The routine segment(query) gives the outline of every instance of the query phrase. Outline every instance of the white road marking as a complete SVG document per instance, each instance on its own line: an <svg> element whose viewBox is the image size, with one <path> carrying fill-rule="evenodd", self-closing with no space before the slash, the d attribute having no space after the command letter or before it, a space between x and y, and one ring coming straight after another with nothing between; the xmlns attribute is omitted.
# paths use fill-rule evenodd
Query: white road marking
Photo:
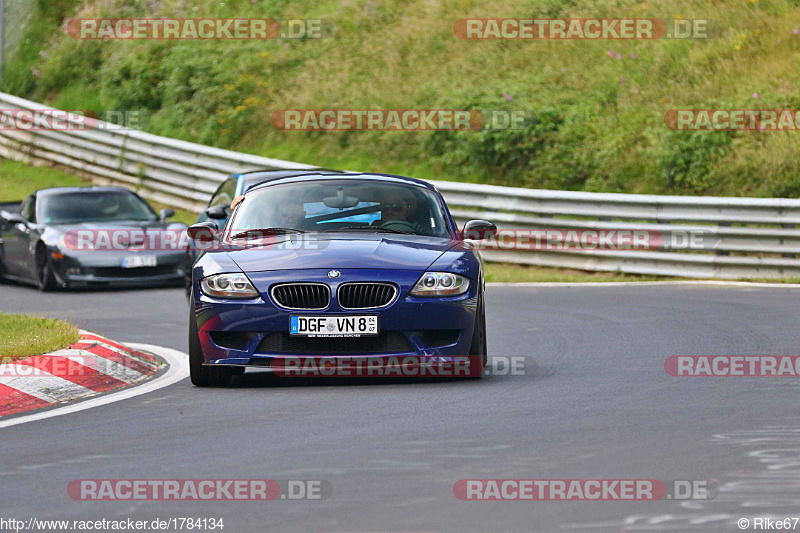
<svg viewBox="0 0 800 533"><path fill-rule="evenodd" d="M70 356L69 359L79 363L87 365L101 373L105 374L127 383L131 383L140 380L145 376L142 373L116 362L110 360L98 355L87 352L88 356L94 358L96 365L92 366L91 363L83 362L88 358L84 356Z"/></svg>
<svg viewBox="0 0 800 533"><path fill-rule="evenodd" d="M124 350L118 348L114 346L102 342L89 339L86 339L85 342L99 346L107 349L120 355L125 356L129 358L135 359L142 364L151 368L156 368L157 364L147 360L138 358L133 354ZM98 357L103 357L98 355L94 354Z"/></svg>
<svg viewBox="0 0 800 533"><path fill-rule="evenodd" d="M0 383L27 394L51 403L56 403L97 393L93 390L40 369L35 369L29 365L12 365L15 376L0 376Z"/></svg>

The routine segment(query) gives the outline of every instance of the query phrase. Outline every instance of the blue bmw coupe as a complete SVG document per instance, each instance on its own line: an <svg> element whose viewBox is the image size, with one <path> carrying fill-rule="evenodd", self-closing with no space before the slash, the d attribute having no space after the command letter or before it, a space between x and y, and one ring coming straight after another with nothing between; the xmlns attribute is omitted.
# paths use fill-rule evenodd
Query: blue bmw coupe
<svg viewBox="0 0 800 533"><path fill-rule="evenodd" d="M497 230L493 224L480 220L468 222L460 232L440 193L430 183L406 177L378 174L349 174L345 176L308 174L269 181L248 191L220 232L210 221L189 227L191 237L206 247L193 266L190 302L189 347L191 382L199 386L225 385L248 367L275 368L275 362L297 357L344 358L369 358L371 363L409 356L444 360L467 356L484 364L487 356L483 266L480 256L468 239L488 238Z"/></svg>

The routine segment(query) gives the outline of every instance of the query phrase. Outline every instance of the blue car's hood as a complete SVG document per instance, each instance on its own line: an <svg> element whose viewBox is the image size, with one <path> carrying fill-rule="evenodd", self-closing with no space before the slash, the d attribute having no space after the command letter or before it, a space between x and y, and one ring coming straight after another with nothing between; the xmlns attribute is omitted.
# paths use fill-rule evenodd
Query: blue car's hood
<svg viewBox="0 0 800 533"><path fill-rule="evenodd" d="M357 268L365 268L407 270L424 270L457 243L451 239L418 236L416 235L332 233L333 234L312 234L279 238L274 246L243 249L227 252L231 259L245 272L254 272L274 270L328 268L334 269Z"/></svg>

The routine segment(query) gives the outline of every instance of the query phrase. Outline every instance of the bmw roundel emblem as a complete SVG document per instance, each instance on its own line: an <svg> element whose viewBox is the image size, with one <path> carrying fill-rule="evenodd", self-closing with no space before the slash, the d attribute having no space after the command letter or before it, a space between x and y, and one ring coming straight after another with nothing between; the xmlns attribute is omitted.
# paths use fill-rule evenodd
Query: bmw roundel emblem
<svg viewBox="0 0 800 533"><path fill-rule="evenodd" d="M339 277L341 273L339 271L335 270L332 270L328 272L328 277L334 279Z"/></svg>

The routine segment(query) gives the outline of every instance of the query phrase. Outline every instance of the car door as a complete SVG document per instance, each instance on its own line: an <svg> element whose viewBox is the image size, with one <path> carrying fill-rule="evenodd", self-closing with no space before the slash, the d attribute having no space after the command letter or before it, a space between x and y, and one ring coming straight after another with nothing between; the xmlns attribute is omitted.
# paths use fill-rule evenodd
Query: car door
<svg viewBox="0 0 800 533"><path fill-rule="evenodd" d="M21 204L21 215L24 221L7 223L3 236L4 256L5 265L11 275L35 280L34 258L30 248L35 237L34 229L35 219L35 195L30 195Z"/></svg>

